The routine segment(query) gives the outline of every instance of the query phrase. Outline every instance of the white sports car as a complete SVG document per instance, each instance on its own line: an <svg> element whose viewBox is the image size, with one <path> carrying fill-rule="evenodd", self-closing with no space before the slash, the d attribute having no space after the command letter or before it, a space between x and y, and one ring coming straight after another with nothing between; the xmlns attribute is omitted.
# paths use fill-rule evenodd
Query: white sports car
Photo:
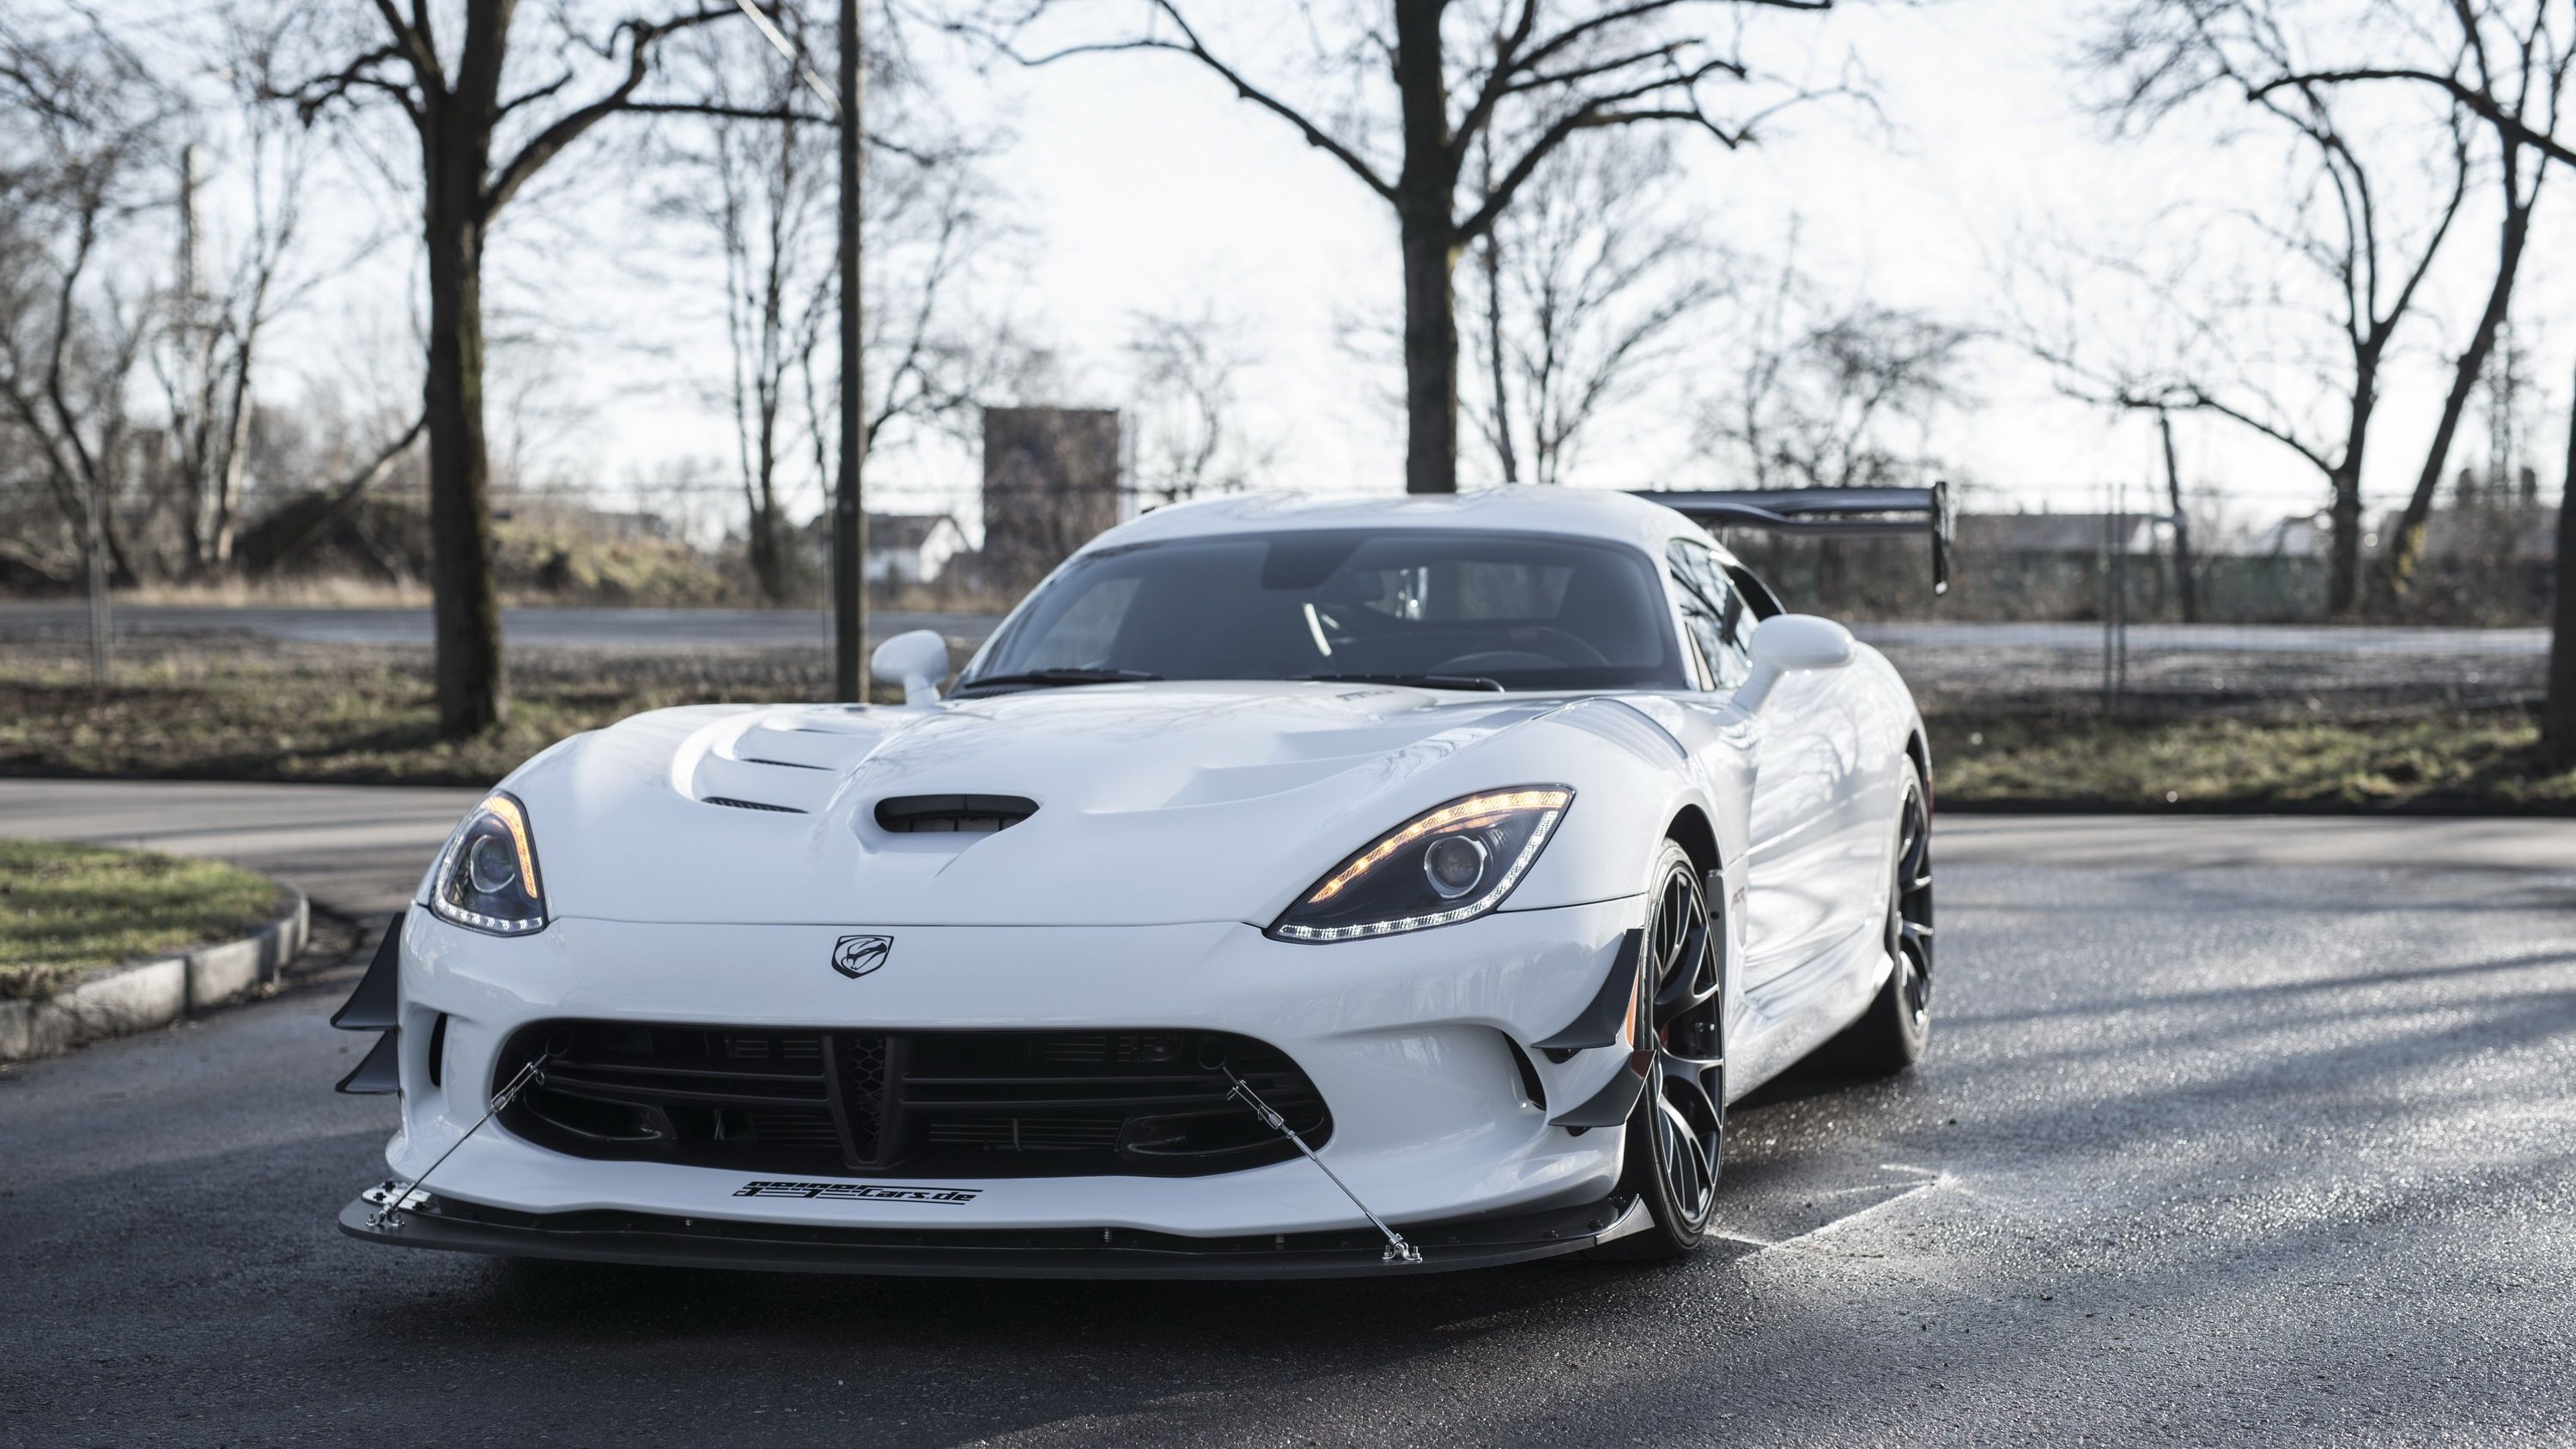
<svg viewBox="0 0 2576 1449"><path fill-rule="evenodd" d="M1523 487L1441 499L1227 498L1152 511L1081 548L1012 612L945 692L946 645L930 633L888 640L874 662L904 705L700 706L651 712L556 744L512 773L453 833L336 1025L385 1033L343 1090L401 1092L390 1178L343 1211L349 1234L387 1244L565 1258L916 1274L1289 1276L1458 1269L1579 1251L1652 1258L1691 1251L1712 1222L1728 1103L1823 1046L1861 1072L1898 1072L1924 1050L1932 953L1929 767L1921 719L1895 669L1833 622L1787 612L1702 523L1827 531L1929 530L1939 571L1948 509L1940 489L1647 495Z"/></svg>

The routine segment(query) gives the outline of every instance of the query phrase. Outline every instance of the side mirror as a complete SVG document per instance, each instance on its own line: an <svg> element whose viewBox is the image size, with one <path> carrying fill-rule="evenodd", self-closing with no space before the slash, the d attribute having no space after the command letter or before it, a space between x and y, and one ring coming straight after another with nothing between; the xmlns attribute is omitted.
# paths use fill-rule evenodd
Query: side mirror
<svg viewBox="0 0 2576 1449"><path fill-rule="evenodd" d="M1810 615L1784 614L1759 622L1750 639L1751 673L1733 701L1749 714L1758 711L1781 679L1791 673L1844 667L1853 659L1854 640L1846 628L1830 620Z"/></svg>
<svg viewBox="0 0 2576 1449"><path fill-rule="evenodd" d="M906 705L924 705L939 700L938 685L950 672L949 651L945 638L933 630L916 630L891 637L879 645L871 656L871 674L879 681L903 687Z"/></svg>

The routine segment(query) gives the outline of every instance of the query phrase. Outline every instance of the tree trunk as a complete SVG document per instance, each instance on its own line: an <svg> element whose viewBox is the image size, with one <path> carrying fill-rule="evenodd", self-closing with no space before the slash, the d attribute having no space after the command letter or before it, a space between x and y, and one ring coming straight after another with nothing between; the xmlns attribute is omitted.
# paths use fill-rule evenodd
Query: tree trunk
<svg viewBox="0 0 2576 1449"><path fill-rule="evenodd" d="M2525 200L2517 184L2519 149L2505 147L2505 183L2508 207L2502 226L2496 277L2470 343L2457 360L2453 382L2414 489L2386 546L2378 583L2383 596L2392 606L2404 600L2421 555L2432 505L2468 401L2508 315L2538 188Z"/></svg>
<svg viewBox="0 0 2576 1449"><path fill-rule="evenodd" d="M2330 566L2328 616L2339 621L2351 618L2357 608L2363 507L2359 486L2359 470L2356 461L2337 469L2332 477L2333 500L2330 506Z"/></svg>
<svg viewBox="0 0 2576 1449"><path fill-rule="evenodd" d="M501 723L506 716L505 674L490 534L489 474L482 401L483 342L479 278L483 229L479 191L484 157L452 154L433 160L426 222L430 307L425 394L438 729L441 739L464 739ZM439 149L452 153L472 149L448 143Z"/></svg>
<svg viewBox="0 0 2576 1449"><path fill-rule="evenodd" d="M1408 421L1406 485L1409 494L1452 493L1457 491L1459 342L1454 313L1453 251L1444 207L1440 220L1418 224L1408 218L1403 228L1406 394Z"/></svg>
<svg viewBox="0 0 2576 1449"><path fill-rule="evenodd" d="M1406 484L1408 493L1453 493L1457 490L1459 341L1455 312L1454 265L1459 242L1453 211L1458 164L1449 144L1448 98L1440 26L1447 0L1396 0L1396 72L1402 112L1404 166L1395 186L1404 277L1404 343L1408 429Z"/></svg>
<svg viewBox="0 0 2576 1449"><path fill-rule="evenodd" d="M2160 409L2158 414L2168 485L2177 596L2181 621L2187 623L2198 623L2198 599L2186 501L2180 475L2169 414Z"/></svg>
<svg viewBox="0 0 2576 1449"><path fill-rule="evenodd" d="M2547 690L2542 723L2542 739L2545 752L2559 762L2576 762L2576 401L2571 401L2567 467L2558 513L2554 566L2551 643Z"/></svg>
<svg viewBox="0 0 2576 1449"><path fill-rule="evenodd" d="M1492 427L1501 483L1508 485L1520 482L1506 374L1501 272L1500 242L1490 229L1480 244L1483 279L1486 292L1486 364L1490 375Z"/></svg>
<svg viewBox="0 0 2576 1449"><path fill-rule="evenodd" d="M243 339L237 350L231 384L223 455L215 467L212 481L215 503L212 535L208 542L212 566L219 570L231 567L239 524L239 509L253 419L253 401L249 386L254 357L255 333Z"/></svg>
<svg viewBox="0 0 2576 1449"><path fill-rule="evenodd" d="M2329 617L2349 620L2356 612L2360 601L2361 556L2364 509L2360 483L2370 420L2375 409L2377 356L2362 358L2344 450L2337 467L2331 471Z"/></svg>

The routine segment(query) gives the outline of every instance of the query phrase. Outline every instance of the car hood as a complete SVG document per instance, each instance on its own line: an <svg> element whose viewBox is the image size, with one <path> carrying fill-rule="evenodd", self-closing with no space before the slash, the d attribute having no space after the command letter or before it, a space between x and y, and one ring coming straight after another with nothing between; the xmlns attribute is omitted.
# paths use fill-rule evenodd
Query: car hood
<svg viewBox="0 0 2576 1449"><path fill-rule="evenodd" d="M1632 709L1618 728L1567 728L1562 722L1608 701L1267 682L1112 685L1033 691L919 707L843 706L703 707L654 712L563 743L504 782L527 804L550 910L557 915L656 921L751 921L829 924L1152 924L1231 919L1265 925L1340 859L1419 811L1473 790L1569 779L1579 747L1638 749L1607 737L1653 729ZM995 833L908 833L885 828L877 808L890 797L1016 796L1036 806L1023 821Z"/></svg>

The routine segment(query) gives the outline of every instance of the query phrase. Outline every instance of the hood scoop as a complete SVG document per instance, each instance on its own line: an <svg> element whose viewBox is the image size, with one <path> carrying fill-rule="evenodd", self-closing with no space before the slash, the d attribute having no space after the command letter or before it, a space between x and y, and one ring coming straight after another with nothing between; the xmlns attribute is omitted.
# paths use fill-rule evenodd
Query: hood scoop
<svg viewBox="0 0 2576 1449"><path fill-rule="evenodd" d="M935 794L888 797L878 802L874 812L876 823L889 833L908 834L935 833L958 834L993 834L1025 821L1039 809L1035 801L1022 796L973 794Z"/></svg>

